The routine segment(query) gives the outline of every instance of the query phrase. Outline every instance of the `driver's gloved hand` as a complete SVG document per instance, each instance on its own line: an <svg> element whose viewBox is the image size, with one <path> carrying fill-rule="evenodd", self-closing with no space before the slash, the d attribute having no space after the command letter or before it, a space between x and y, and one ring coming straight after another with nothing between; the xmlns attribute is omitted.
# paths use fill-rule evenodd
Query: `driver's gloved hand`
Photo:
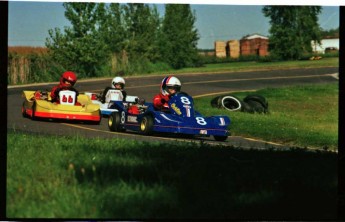
<svg viewBox="0 0 345 222"><path fill-rule="evenodd" d="M58 87L55 91L55 93L54 93L56 96L57 98L59 96L59 92L62 90L59 88Z"/></svg>
<svg viewBox="0 0 345 222"><path fill-rule="evenodd" d="M144 98L140 98L139 100L138 98L138 104L143 105L145 104L145 99Z"/></svg>

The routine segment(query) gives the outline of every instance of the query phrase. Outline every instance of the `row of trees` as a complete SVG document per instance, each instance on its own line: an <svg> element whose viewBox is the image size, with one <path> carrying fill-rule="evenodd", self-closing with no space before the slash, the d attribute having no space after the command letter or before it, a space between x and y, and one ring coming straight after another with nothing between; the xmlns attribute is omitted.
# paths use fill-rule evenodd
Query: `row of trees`
<svg viewBox="0 0 345 222"><path fill-rule="evenodd" d="M339 26L338 28L327 30L322 30L321 32L322 38L339 38Z"/></svg>
<svg viewBox="0 0 345 222"><path fill-rule="evenodd" d="M63 3L65 10L65 16L71 23L72 27L65 27L63 32L58 28L49 30L49 36L46 40L46 45L50 52L53 59L59 63L66 69L72 69L79 73L79 75L88 77L104 75L104 72L113 73L121 70L125 71L134 72L142 66L146 69L150 66L157 64L173 68L180 68L197 64L197 42L199 38L197 29L194 27L195 19L195 14L191 10L190 6L186 4L167 4L165 8L165 16L161 18L155 6L150 7L149 5L140 3L120 5L119 3L111 3L107 5L103 3Z"/></svg>
<svg viewBox="0 0 345 222"><path fill-rule="evenodd" d="M49 36L46 40L46 45L53 59L65 69L72 69L83 77L102 76L105 72L112 76L115 72L122 71L128 73L139 72L148 72L153 65L156 72L161 66L165 69L173 68L175 69L200 65L200 60L198 55L197 42L199 38L198 31L195 27L196 16L188 4L165 4L165 15L161 18L155 5L150 6L142 3L126 4L113 3L109 4L99 3L63 3L66 18L71 22L72 27L65 27L63 31L57 28L49 30ZM261 9L265 16L270 18L270 33L269 50L272 57L281 60L300 59L306 53L312 53L311 40L320 44L322 31L318 23L318 16L323 8L319 6L266 6Z"/></svg>

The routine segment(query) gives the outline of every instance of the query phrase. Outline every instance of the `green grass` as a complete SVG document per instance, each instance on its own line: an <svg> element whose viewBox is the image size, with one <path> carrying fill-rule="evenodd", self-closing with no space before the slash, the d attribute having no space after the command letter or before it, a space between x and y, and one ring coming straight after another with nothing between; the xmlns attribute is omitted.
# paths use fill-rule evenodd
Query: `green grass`
<svg viewBox="0 0 345 222"><path fill-rule="evenodd" d="M305 220L317 218L323 220L336 218L337 190L337 154L330 152L311 152L301 149L292 149L288 151L270 150L242 150L234 147L210 146L202 143L188 144L179 142L163 143L149 143L115 139L92 139L23 134L19 132L9 132L7 138L7 182L6 213L8 218L64 218L147 219L179 219L183 218L210 219L292 219Z"/></svg>
<svg viewBox="0 0 345 222"><path fill-rule="evenodd" d="M241 99L250 94L256 93L265 97L269 104L269 114L253 114L237 111L233 112L211 107L210 102L214 97L195 98L196 109L201 113L205 115L212 115L216 114L223 115L228 115L232 121L231 128L232 135L256 138L288 145L293 146L326 149L336 150L338 146L338 95L339 93L338 84L326 84L324 85L318 85L298 86L282 88L272 88L260 90L256 92L246 92L232 93Z"/></svg>

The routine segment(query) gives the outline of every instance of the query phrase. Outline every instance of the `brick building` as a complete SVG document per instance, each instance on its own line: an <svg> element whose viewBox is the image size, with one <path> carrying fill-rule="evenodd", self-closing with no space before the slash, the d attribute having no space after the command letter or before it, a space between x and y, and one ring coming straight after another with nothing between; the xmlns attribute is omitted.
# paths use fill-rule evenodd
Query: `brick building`
<svg viewBox="0 0 345 222"><path fill-rule="evenodd" d="M268 41L269 41L267 37L256 34L254 35L248 36L241 39L240 42L240 50L241 55L250 55L267 56L268 54Z"/></svg>

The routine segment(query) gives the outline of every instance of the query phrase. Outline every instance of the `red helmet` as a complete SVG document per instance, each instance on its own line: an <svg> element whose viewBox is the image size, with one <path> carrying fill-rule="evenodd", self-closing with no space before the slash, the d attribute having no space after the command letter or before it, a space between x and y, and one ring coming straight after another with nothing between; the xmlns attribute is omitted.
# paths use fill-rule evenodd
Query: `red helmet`
<svg viewBox="0 0 345 222"><path fill-rule="evenodd" d="M63 73L60 79L60 85L64 87L72 86L76 83L77 79L77 78L75 73L71 71L67 71ZM66 83L67 82L71 83L70 84L70 85Z"/></svg>

